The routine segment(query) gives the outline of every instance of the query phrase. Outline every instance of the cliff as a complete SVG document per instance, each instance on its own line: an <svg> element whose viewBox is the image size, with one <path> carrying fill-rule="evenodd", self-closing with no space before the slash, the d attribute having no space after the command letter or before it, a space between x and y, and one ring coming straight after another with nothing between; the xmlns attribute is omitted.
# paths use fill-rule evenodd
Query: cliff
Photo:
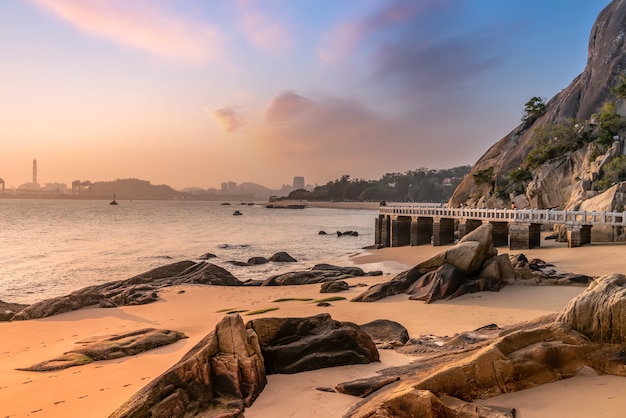
<svg viewBox="0 0 626 418"><path fill-rule="evenodd" d="M517 208L557 208L578 209L583 201L598 195L615 183L625 179L626 163L615 159L623 154L626 120L626 103L622 95L616 93L615 87L626 86L626 44L625 40L626 18L626 0L613 0L599 15L592 29L588 49L588 59L584 71L563 90L547 102L541 114L530 116L494 145L476 162L471 171L456 189L449 202L450 207L465 205L472 207L509 207L514 204ZM601 200L615 202L609 210L622 210L624 202L620 195L615 198ZM608 173L617 170L616 181L612 181Z"/></svg>

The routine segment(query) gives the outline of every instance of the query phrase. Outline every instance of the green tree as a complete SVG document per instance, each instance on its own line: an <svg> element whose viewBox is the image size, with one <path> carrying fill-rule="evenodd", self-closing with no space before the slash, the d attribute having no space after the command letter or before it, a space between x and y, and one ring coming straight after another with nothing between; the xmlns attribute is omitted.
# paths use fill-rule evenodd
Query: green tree
<svg viewBox="0 0 626 418"><path fill-rule="evenodd" d="M522 117L522 122L529 123L531 124L546 112L547 107L544 99L538 96L534 96L525 104L524 113Z"/></svg>

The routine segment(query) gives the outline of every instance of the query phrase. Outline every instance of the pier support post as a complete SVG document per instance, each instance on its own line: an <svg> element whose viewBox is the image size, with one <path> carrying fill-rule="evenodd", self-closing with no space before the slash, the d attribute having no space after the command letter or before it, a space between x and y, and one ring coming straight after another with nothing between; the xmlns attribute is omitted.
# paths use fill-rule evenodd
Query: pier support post
<svg viewBox="0 0 626 418"><path fill-rule="evenodd" d="M498 222L490 221L492 228L492 235L493 243L494 247L507 246L509 243L509 222Z"/></svg>
<svg viewBox="0 0 626 418"><path fill-rule="evenodd" d="M398 216L397 218L391 220L391 247L396 247L400 246L409 245L411 240L411 217L402 216Z"/></svg>
<svg viewBox="0 0 626 418"><path fill-rule="evenodd" d="M433 246L440 246L450 244L454 242L454 219L437 217L433 217Z"/></svg>
<svg viewBox="0 0 626 418"><path fill-rule="evenodd" d="M375 244L381 247L390 247L390 217L385 215L379 215L375 222Z"/></svg>
<svg viewBox="0 0 626 418"><path fill-rule="evenodd" d="M433 234L433 219L429 217L417 217L412 220L411 227L411 245L413 246L432 243L431 242Z"/></svg>
<svg viewBox="0 0 626 418"><path fill-rule="evenodd" d="M464 236L468 234L479 227L483 223L481 220L471 219L460 219L458 227L458 238L460 239Z"/></svg>
<svg viewBox="0 0 626 418"><path fill-rule="evenodd" d="M582 245L591 243L591 225L567 225L567 240L569 248L578 247L582 246Z"/></svg>
<svg viewBox="0 0 626 418"><path fill-rule="evenodd" d="M508 228L509 230L509 246L511 250L518 250L535 248L540 246L541 236L540 238L541 228L541 224L529 223L511 223Z"/></svg>

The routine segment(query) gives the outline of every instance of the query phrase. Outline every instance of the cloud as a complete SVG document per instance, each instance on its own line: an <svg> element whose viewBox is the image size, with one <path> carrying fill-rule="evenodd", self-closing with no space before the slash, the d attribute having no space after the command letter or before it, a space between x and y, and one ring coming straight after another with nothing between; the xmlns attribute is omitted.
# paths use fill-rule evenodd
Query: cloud
<svg viewBox="0 0 626 418"><path fill-rule="evenodd" d="M266 110L266 142L287 152L313 159L318 158L328 161L330 154L346 161L358 155L364 156L375 150L377 141L385 137L390 130L394 130L392 124L378 117L361 103L355 100L329 96L313 99L288 91L280 94L270 102Z"/></svg>
<svg viewBox="0 0 626 418"><path fill-rule="evenodd" d="M502 64L511 53L507 46L513 35L511 28L496 24L475 26L467 17L476 12L470 4L457 0L426 0L422 1L406 0L396 0L384 8L371 12L367 16L338 25L327 37L329 46L320 50L320 57L327 62L351 63L348 72L365 75L356 81L366 91L380 100L390 100L398 103L403 102L407 108L416 110L423 106L444 105L466 100L470 91L489 84L484 80L492 70Z"/></svg>
<svg viewBox="0 0 626 418"><path fill-rule="evenodd" d="M277 54L287 52L291 47L291 37L289 27L276 19L275 15L270 15L261 11L253 6L253 2L248 0L238 0L237 4L241 15L240 20L240 26L243 33L249 42L256 47L262 50Z"/></svg>
<svg viewBox="0 0 626 418"><path fill-rule="evenodd" d="M242 126L246 124L242 116L238 114L236 110L237 106L232 106L218 109L211 112L211 116L217 121L224 127L225 131L230 133L235 131Z"/></svg>
<svg viewBox="0 0 626 418"><path fill-rule="evenodd" d="M31 2L51 12L61 19L71 24L81 32L109 40L124 46L143 51L160 58L193 63L202 63L217 59L220 54L220 34L215 28L203 23L195 22L174 16L172 12L159 7L155 1L141 0L28 0Z"/></svg>
<svg viewBox="0 0 626 418"><path fill-rule="evenodd" d="M327 44L318 49L318 55L324 62L334 62L346 59L353 54L360 44L365 43L368 37L393 29L404 22L410 22L424 16L432 9L438 7L443 7L449 2L440 0L424 0L420 1L410 0L397 0L366 17L343 23L334 28L325 37Z"/></svg>

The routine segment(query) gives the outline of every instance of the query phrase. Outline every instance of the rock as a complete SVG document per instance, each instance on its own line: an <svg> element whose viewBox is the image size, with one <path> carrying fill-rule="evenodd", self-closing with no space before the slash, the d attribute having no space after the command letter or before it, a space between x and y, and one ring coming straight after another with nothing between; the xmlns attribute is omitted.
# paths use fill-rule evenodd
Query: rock
<svg viewBox="0 0 626 418"><path fill-rule="evenodd" d="M285 252L279 252L272 255L269 259L269 261L278 262L297 262L297 260L296 260L287 253Z"/></svg>
<svg viewBox="0 0 626 418"><path fill-rule="evenodd" d="M613 343L623 343L626 338L626 277L622 274L614 274L601 277L592 282L584 292L570 301L568 305L559 316L558 321L567 324L593 341Z"/></svg>
<svg viewBox="0 0 626 418"><path fill-rule="evenodd" d="M450 264L445 264L433 272L431 272L423 275L407 289L405 293L409 294L411 300L420 300L429 303L453 295L466 279L466 275L456 267Z"/></svg>
<svg viewBox="0 0 626 418"><path fill-rule="evenodd" d="M113 413L109 418L156 417L211 416L229 417L242 416L243 410L253 403L265 386L266 382L262 356L258 340L254 331L246 329L240 316L235 314L224 317L217 325L215 331L207 335L178 362L167 371L144 387Z"/></svg>
<svg viewBox="0 0 626 418"><path fill-rule="evenodd" d="M326 235L328 234L324 231L323 230L319 231L318 235Z"/></svg>
<svg viewBox="0 0 626 418"><path fill-rule="evenodd" d="M374 377L359 379L354 381L339 383L335 388L336 392L359 397L365 397L370 394L383 387L399 380L399 376L374 376Z"/></svg>
<svg viewBox="0 0 626 418"><path fill-rule="evenodd" d="M216 258L217 256L214 254L210 253L206 253L202 255L197 259L202 260L207 260L212 258Z"/></svg>
<svg viewBox="0 0 626 418"><path fill-rule="evenodd" d="M327 264L321 263L323 264L317 264L310 270L319 271L335 271L339 272L343 274L354 276L361 276L365 275L364 271L358 267L344 267Z"/></svg>
<svg viewBox="0 0 626 418"><path fill-rule="evenodd" d="M310 270L305 270L289 272L276 275L270 277L263 282L263 286L295 285L314 284L350 278L358 276L365 276L363 270L357 267L342 267L325 264L317 264Z"/></svg>
<svg viewBox="0 0 626 418"><path fill-rule="evenodd" d="M268 263L270 261L267 259L268 258L256 256L258 257L253 257L249 259L248 258L247 264L250 265L259 265Z"/></svg>
<svg viewBox="0 0 626 418"><path fill-rule="evenodd" d="M121 335L105 337L97 337L77 342L83 346L70 351L59 357L17 370L36 371L49 371L78 366L96 361L116 359L141 353L155 348L173 343L183 338L188 338L182 333L169 330L160 330L148 328Z"/></svg>
<svg viewBox="0 0 626 418"><path fill-rule="evenodd" d="M492 233L492 224L483 224L459 240L458 244L451 247L445 252L445 262L453 265L466 275L472 275L478 272L482 265L485 259L493 257L498 253L493 246Z"/></svg>
<svg viewBox="0 0 626 418"><path fill-rule="evenodd" d="M239 267L246 267L250 266L250 264L246 262L243 262L234 260L230 260L226 263Z"/></svg>
<svg viewBox="0 0 626 418"><path fill-rule="evenodd" d="M338 237L345 236L357 236L359 235L357 231L348 231L340 232L342 231L337 231L336 233Z"/></svg>
<svg viewBox="0 0 626 418"><path fill-rule="evenodd" d="M109 282L104 284L87 287L66 295L45 300L31 305L21 310L18 314L13 316L12 320L21 320L41 318L90 306L98 305L104 307L110 307L151 303L158 299L158 290L164 287L183 284L196 284L234 286L240 286L244 284L229 272L221 267L205 262L182 261L156 268L125 280Z"/></svg>
<svg viewBox="0 0 626 418"><path fill-rule="evenodd" d="M262 318L249 321L246 325L248 329L256 331L265 362L265 369L267 374L274 374L279 373L288 374L328 367L352 364L364 364L379 360L378 352L370 336L353 323L334 321L329 314L320 314L312 317L302 318Z"/></svg>
<svg viewBox="0 0 626 418"><path fill-rule="evenodd" d="M349 286L346 282L341 280L336 280L338 281L332 281L326 282L321 285L320 293L337 293L343 291L349 290Z"/></svg>
<svg viewBox="0 0 626 418"><path fill-rule="evenodd" d="M16 313L29 306L25 304L11 303L0 300L0 322L6 321L10 321Z"/></svg>
<svg viewBox="0 0 626 418"><path fill-rule="evenodd" d="M407 329L402 325L394 321L383 319L378 319L362 325L359 327L370 336L378 348L388 348L399 347L405 345L409 339L409 334Z"/></svg>

